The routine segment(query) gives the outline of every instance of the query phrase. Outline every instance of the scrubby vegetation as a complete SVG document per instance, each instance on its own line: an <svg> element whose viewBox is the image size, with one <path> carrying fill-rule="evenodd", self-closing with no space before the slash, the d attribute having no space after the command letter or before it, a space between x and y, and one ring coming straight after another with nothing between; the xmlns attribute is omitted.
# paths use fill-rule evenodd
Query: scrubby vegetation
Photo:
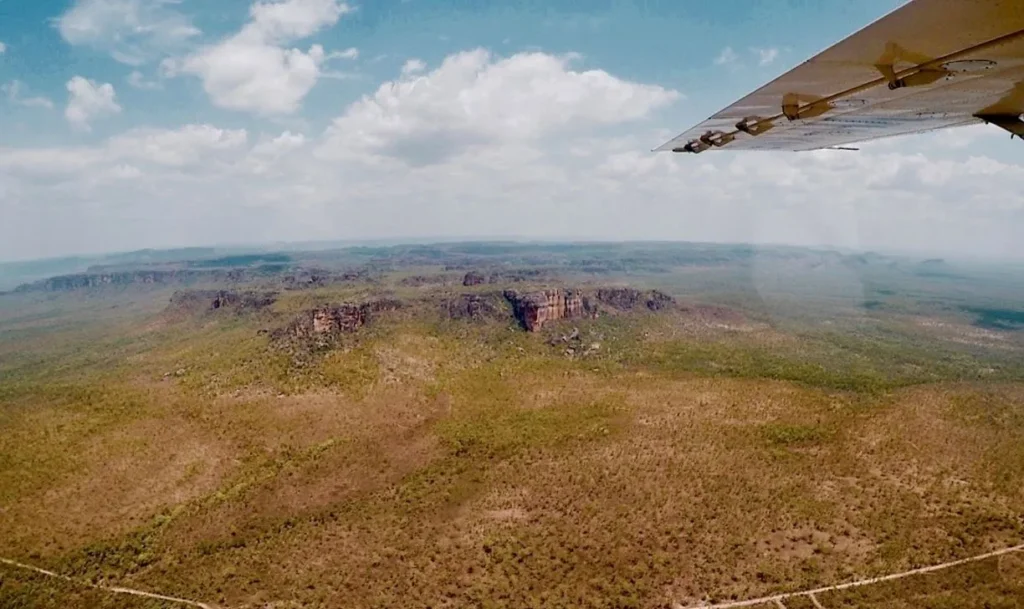
<svg viewBox="0 0 1024 609"><path fill-rule="evenodd" d="M256 307L208 306L221 292L172 297L181 285L0 296L0 554L86 581L142 588L230 607L669 607L797 590L927 565L1021 543L1024 538L1024 343L1010 305L1024 290L1015 274L943 263L944 273L921 275L916 261L790 249L689 245L586 245L454 244L287 254L217 258L208 264L309 263L336 269L373 269L369 279L289 290L272 277L234 288L248 294L276 293ZM1015 607L1024 596L1022 565L1011 555L930 575L820 597L826 607ZM500 300L476 317L450 303L480 302L504 285L461 285L468 270L486 277L533 264L544 273L516 273L516 288L625 286L668 293L677 304L655 311L643 306L546 324L537 334L525 333ZM403 305L303 354L275 347L275 335L307 311L385 298ZM0 606L165 607L48 579L0 565Z"/></svg>

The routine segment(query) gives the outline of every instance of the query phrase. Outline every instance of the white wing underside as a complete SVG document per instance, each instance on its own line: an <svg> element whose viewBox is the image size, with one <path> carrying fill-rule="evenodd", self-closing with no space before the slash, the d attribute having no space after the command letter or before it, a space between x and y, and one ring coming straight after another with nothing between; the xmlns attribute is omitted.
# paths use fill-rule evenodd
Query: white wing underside
<svg viewBox="0 0 1024 609"><path fill-rule="evenodd" d="M656 149L693 152L708 150L809 150L988 121L1021 136L1024 130L1024 0L914 0L812 58Z"/></svg>

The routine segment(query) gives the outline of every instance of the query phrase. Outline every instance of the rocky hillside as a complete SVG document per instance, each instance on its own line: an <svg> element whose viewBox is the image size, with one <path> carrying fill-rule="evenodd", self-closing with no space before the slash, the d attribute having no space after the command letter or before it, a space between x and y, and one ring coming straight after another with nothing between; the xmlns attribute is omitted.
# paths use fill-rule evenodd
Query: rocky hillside
<svg viewBox="0 0 1024 609"><path fill-rule="evenodd" d="M477 270L471 270L464 275L462 285L467 287L486 284L490 285L507 283L534 282L552 279L556 274L550 269L539 269L525 268L523 269L507 269L488 272L484 272Z"/></svg>
<svg viewBox="0 0 1024 609"><path fill-rule="evenodd" d="M620 310L632 310L639 307L648 309L652 311L657 311L675 306L675 300L670 296L657 290L645 292L631 288L615 287L617 288L601 288L596 291L596 299L601 302Z"/></svg>
<svg viewBox="0 0 1024 609"><path fill-rule="evenodd" d="M660 311L677 306L673 298L658 291L642 291L629 288L610 287L587 290L564 288L552 288L530 292L510 290L452 295L433 293L405 301L389 297L379 297L364 301L322 305L301 312L290 321L271 333L274 339L324 343L343 334L354 333L383 314L406 308L423 311L439 311L441 316L450 320L515 321L528 332L539 332L545 325L561 320L597 318L602 309L626 312L637 310ZM167 310L175 314L197 314L224 309L242 313L269 310L281 294L276 291L185 290L174 293Z"/></svg>
<svg viewBox="0 0 1024 609"><path fill-rule="evenodd" d="M508 304L503 294L499 292L462 294L456 297L450 298L443 304L443 312L450 320L488 320L507 319L511 314Z"/></svg>
<svg viewBox="0 0 1024 609"><path fill-rule="evenodd" d="M195 290L182 290L174 293L171 297L167 311L193 314L223 309L232 310L240 312L259 311L270 307L277 301L278 292L266 291Z"/></svg>

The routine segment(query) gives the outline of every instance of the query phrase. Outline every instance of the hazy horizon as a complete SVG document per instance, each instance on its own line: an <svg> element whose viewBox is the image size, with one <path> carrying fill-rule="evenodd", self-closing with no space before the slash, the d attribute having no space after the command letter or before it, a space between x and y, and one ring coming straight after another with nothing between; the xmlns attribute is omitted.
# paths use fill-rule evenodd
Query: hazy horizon
<svg viewBox="0 0 1024 609"><path fill-rule="evenodd" d="M1024 257L997 257L938 250L914 250L886 248L861 248L824 244L807 244L776 242L712 241L671 239L599 239L564 237L551 237L541 238L518 236L479 236L433 236L418 238L378 238L305 241L272 241L249 243L213 243L84 252L76 252L55 256L32 258L0 259L0 267L35 263L56 262L64 260L94 260L145 253L167 253L180 251L185 255L188 250L211 250L214 256L229 253L259 253L318 252L363 247L390 247L464 244L513 244L523 246L534 244L539 246L552 245L701 245L731 247L788 248L838 252L848 254L872 254L923 259L934 258L965 262L1024 263Z"/></svg>

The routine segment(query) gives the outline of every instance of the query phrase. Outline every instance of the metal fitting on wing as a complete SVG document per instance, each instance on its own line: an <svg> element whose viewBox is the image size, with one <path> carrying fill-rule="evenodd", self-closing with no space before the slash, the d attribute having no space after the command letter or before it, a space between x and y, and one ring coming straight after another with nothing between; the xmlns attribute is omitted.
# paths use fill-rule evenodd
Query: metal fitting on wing
<svg viewBox="0 0 1024 609"><path fill-rule="evenodd" d="M692 153L700 153L710 147L710 144L703 142L699 139L695 139L690 141L682 147L673 148L672 152L681 153L685 152Z"/></svg>
<svg viewBox="0 0 1024 609"><path fill-rule="evenodd" d="M944 70L924 69L909 75L902 78L895 79L888 81L888 89L893 90L908 87L924 86L929 85L943 78L951 75L949 71Z"/></svg>
<svg viewBox="0 0 1024 609"><path fill-rule="evenodd" d="M700 141L709 146L721 147L732 141L735 137L734 135L725 133L719 130L720 131L709 131L700 137Z"/></svg>
<svg viewBox="0 0 1024 609"><path fill-rule="evenodd" d="M735 124L735 128L739 131L752 136L757 136L771 129L774 125L771 121L757 116L749 116Z"/></svg>

